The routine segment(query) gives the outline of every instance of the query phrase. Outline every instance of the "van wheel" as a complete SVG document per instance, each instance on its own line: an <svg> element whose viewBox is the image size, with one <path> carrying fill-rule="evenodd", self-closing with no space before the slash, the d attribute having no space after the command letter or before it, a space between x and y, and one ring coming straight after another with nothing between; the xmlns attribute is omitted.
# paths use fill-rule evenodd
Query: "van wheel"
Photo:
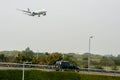
<svg viewBox="0 0 120 80"><path fill-rule="evenodd" d="M59 70L63 72L65 70L63 69Z"/></svg>

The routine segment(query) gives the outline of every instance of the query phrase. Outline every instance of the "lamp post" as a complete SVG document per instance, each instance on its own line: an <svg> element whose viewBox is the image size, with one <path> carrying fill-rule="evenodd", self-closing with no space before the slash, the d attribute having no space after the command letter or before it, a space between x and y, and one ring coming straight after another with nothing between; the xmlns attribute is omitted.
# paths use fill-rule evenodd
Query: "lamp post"
<svg viewBox="0 0 120 80"><path fill-rule="evenodd" d="M22 80L24 80L24 76L25 70L25 64L28 64L26 63L31 64L31 62L23 62L23 69L22 76Z"/></svg>
<svg viewBox="0 0 120 80"><path fill-rule="evenodd" d="M38 57L39 51L37 51L37 56L36 57L38 61Z"/></svg>
<svg viewBox="0 0 120 80"><path fill-rule="evenodd" d="M90 60L91 48L91 38L93 38L93 36L90 36L89 39L89 50L88 61L88 71L90 67Z"/></svg>
<svg viewBox="0 0 120 80"><path fill-rule="evenodd" d="M22 76L22 80L24 80L24 65L25 63L23 61L23 71Z"/></svg>

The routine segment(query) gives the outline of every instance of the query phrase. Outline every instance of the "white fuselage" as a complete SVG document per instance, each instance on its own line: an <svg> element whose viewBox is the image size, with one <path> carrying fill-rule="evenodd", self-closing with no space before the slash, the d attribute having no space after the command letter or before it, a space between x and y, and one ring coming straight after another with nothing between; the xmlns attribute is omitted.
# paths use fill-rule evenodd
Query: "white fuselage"
<svg viewBox="0 0 120 80"><path fill-rule="evenodd" d="M29 11L24 10L16 9L19 10L25 13L30 16L33 16L38 15L39 18L40 16L41 15L45 16L47 11L48 10L44 9L39 11L32 11L34 12L30 11L29 7L28 10Z"/></svg>
<svg viewBox="0 0 120 80"><path fill-rule="evenodd" d="M38 11L30 12L30 15L33 16L38 15L39 18L41 14L42 15L45 16L47 11L48 10L40 10L42 11Z"/></svg>

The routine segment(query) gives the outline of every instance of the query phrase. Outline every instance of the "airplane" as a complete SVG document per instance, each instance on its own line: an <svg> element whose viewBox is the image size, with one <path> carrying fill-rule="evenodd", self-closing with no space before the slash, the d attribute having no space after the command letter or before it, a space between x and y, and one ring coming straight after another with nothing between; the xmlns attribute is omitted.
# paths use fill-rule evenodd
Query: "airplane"
<svg viewBox="0 0 120 80"><path fill-rule="evenodd" d="M38 15L39 18L41 14L42 15L45 16L47 11L46 9L43 9L39 11L33 11L32 13L28 7L28 10L26 10L16 9L23 12L30 16L33 16Z"/></svg>

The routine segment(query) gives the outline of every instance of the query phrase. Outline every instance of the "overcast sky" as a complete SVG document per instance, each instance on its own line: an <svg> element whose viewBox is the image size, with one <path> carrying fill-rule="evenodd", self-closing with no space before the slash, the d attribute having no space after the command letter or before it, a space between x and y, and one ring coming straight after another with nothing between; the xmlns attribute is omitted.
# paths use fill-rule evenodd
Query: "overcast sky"
<svg viewBox="0 0 120 80"><path fill-rule="evenodd" d="M29 46L33 51L48 52L64 52L66 53L70 52L79 53L83 53L88 52L88 44L89 36L94 36L91 40L91 53L96 54L103 54L101 55L108 54L114 54L112 55L120 54L120 0L0 0L0 11L1 9L0 16L0 50L23 50L27 47ZM44 8L48 10L47 15L45 16L38 17L36 16L34 17L26 15L21 12L16 10L17 8L27 10L27 8L30 8L32 12L33 11L40 10Z"/></svg>

